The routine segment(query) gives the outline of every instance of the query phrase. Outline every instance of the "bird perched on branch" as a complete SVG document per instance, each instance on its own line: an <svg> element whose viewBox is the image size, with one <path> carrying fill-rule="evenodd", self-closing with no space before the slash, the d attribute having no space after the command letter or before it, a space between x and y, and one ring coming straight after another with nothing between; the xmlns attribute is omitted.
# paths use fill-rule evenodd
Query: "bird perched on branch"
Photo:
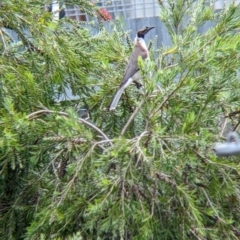
<svg viewBox="0 0 240 240"><path fill-rule="evenodd" d="M118 104L119 101L126 87L130 85L133 81L135 83L138 88L139 88L141 84L140 85L137 81L140 77L139 72L138 61L138 57L142 57L143 60L147 59L149 54L146 44L144 40L144 36L152 29L155 27L146 27L146 28L139 30L135 39L135 45L133 50L130 56L127 67L125 71L123 79L121 84L119 88L112 101L109 110L114 110Z"/></svg>

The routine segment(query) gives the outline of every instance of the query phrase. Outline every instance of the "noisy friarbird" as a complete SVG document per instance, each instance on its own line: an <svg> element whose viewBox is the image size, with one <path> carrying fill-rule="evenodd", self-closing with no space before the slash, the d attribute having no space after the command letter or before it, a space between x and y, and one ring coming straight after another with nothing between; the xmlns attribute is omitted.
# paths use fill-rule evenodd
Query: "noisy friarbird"
<svg viewBox="0 0 240 240"><path fill-rule="evenodd" d="M138 61L138 57L142 57L143 60L147 59L149 55L149 53L146 44L144 40L144 36L152 29L155 27L147 27L138 31L135 40L135 45L129 59L127 67L125 71L123 79L121 85L120 85L118 90L113 99L109 108L110 110L114 110L118 104L119 101L126 87L130 85L133 81L134 82L139 86L139 82L138 84L137 81L140 77L139 72Z"/></svg>

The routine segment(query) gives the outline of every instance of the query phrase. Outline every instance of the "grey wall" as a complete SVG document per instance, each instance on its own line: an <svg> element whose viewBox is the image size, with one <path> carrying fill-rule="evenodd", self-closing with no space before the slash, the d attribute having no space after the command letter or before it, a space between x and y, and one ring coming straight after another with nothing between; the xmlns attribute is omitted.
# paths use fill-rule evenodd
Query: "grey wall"
<svg viewBox="0 0 240 240"><path fill-rule="evenodd" d="M157 42L157 46L160 47L163 45L168 46L172 45L171 44L171 39L167 31L165 26L159 17L148 17L146 18L124 19L123 18L124 25L124 29L127 31L131 30L130 31L130 36L133 41L137 33L136 32L140 29L144 28L147 26L152 27L156 27L152 30L146 35L145 39L147 43L156 36L158 37ZM202 33L214 25L210 22L206 22L204 25L199 28L199 33ZM20 40L17 35L14 31L5 29L8 33L16 42ZM111 32L112 26L113 25L109 22L103 22L104 26ZM98 33L96 29L91 29L93 35ZM29 35L26 30L26 35Z"/></svg>
<svg viewBox="0 0 240 240"><path fill-rule="evenodd" d="M130 36L133 41L137 33L136 32L140 29L147 27L145 26L152 27L156 27L148 33L145 37L145 40L147 43L156 36L158 37L157 41L157 45L160 46L163 44L168 46L171 45L171 40L169 35L166 30L166 28L162 22L159 17L148 17L146 18L125 19L123 20L125 27L123 28L127 31L131 30L130 31ZM111 31L111 24L107 22L104 22L105 27L110 31Z"/></svg>
<svg viewBox="0 0 240 240"><path fill-rule="evenodd" d="M136 33L139 29L145 28L147 26L152 27L156 27L148 33L145 38L145 40L147 43L156 36L158 37L157 42L157 46L160 47L163 45L166 46L171 46L171 37L170 37L164 24L160 19L159 17L149 17L145 18L127 19L123 19L125 25L124 29L127 31L131 30L130 35L131 39L134 40ZM203 33L207 31L208 29L214 25L212 22L208 21L203 26L199 27L198 31L199 33ZM104 22L105 27L110 31L111 31L111 24L107 22ZM93 32L93 34L95 33L97 32Z"/></svg>
<svg viewBox="0 0 240 240"><path fill-rule="evenodd" d="M162 22L159 17L150 17L146 18L128 19L123 20L126 21L126 25L125 29L127 30L131 30L131 38L134 39L138 30L146 27L147 26L152 27L156 27L153 29L146 35L145 40L147 42L152 39L157 35L158 36L157 45L157 46L161 46L163 42L164 45L171 45L171 40L169 34L167 33L165 25Z"/></svg>

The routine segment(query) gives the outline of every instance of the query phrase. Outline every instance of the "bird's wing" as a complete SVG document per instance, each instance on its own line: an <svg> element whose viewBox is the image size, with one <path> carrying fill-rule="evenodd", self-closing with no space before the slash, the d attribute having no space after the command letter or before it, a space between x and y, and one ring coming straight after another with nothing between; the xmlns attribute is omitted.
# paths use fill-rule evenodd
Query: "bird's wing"
<svg viewBox="0 0 240 240"><path fill-rule="evenodd" d="M138 62L137 60L140 55L143 59L146 59L148 55L147 51L143 49L137 45L136 44L133 50L131 55L130 56L126 70L121 84L120 86L123 86L128 80L130 78L139 70L138 66Z"/></svg>

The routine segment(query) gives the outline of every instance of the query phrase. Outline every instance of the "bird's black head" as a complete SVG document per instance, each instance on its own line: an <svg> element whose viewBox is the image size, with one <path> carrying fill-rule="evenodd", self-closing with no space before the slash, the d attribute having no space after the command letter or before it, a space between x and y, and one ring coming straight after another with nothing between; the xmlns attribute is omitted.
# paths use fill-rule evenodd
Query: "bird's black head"
<svg viewBox="0 0 240 240"><path fill-rule="evenodd" d="M137 33L137 37L140 38L144 38L145 34L147 34L150 30L154 28L155 27L147 27L143 29L140 29Z"/></svg>

